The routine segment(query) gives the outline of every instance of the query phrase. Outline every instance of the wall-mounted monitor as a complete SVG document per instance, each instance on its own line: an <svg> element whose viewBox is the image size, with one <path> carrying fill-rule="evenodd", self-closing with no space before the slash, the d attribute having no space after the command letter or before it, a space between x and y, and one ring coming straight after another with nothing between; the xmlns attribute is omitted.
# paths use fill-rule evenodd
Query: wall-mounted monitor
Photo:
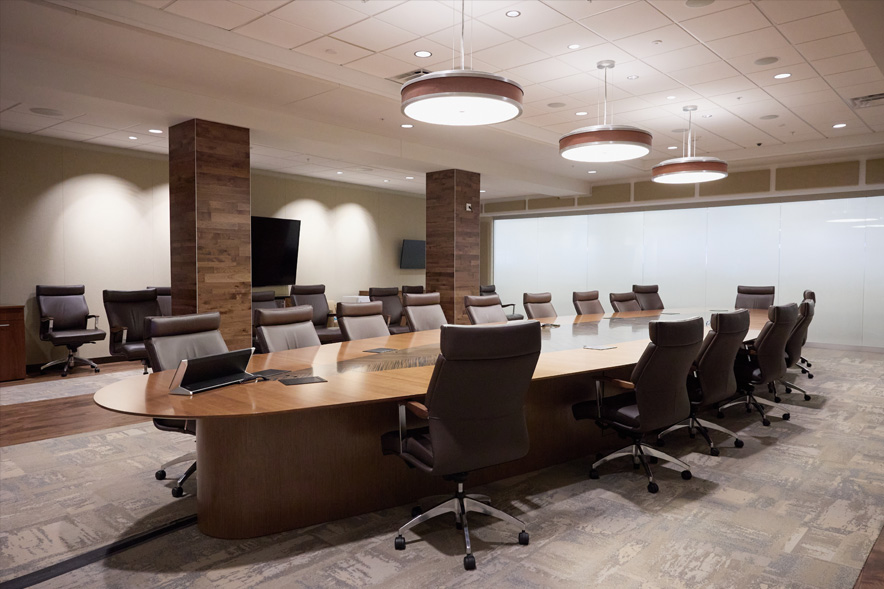
<svg viewBox="0 0 884 589"><path fill-rule="evenodd" d="M400 269L426 269L426 242L422 240L413 240L403 239L400 258Z"/></svg>
<svg viewBox="0 0 884 589"><path fill-rule="evenodd" d="M296 280L299 244L300 221L296 220L251 216L252 258L252 286L270 286L295 284Z"/></svg>

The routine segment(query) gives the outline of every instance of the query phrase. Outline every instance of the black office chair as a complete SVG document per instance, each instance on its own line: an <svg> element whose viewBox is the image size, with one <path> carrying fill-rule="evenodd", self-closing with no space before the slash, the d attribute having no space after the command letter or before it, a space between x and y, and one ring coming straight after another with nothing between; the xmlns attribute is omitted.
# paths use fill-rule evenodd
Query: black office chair
<svg viewBox="0 0 884 589"><path fill-rule="evenodd" d="M330 314L331 315L325 293L325 285L292 285L291 290L292 306L309 305L313 307L313 322L318 336L323 344L343 341L343 336L339 327L327 327Z"/></svg>
<svg viewBox="0 0 884 589"><path fill-rule="evenodd" d="M390 335L386 319L383 314L383 304L379 301L364 303L337 303L337 316L344 341L349 341L386 336Z"/></svg>
<svg viewBox="0 0 884 589"><path fill-rule="evenodd" d="M171 287L156 287L148 286L147 289L154 288L157 292L157 299L163 316L172 316Z"/></svg>
<svg viewBox="0 0 884 589"><path fill-rule="evenodd" d="M701 419L697 415L700 411L717 405L734 397L737 393L738 389L734 371L734 365L737 353L742 346L750 325L750 314L748 310L743 309L734 312L713 314L710 321L710 329L694 362L687 380L687 388L691 406L691 412L688 419L665 430L657 435L657 446L663 446L663 436L678 429L688 427L692 438L695 431L699 431L708 444L712 456L718 456L720 452L710 437L707 430L712 429L726 434L734 439L734 445L738 448L743 447L744 443L734 432L711 422Z"/></svg>
<svg viewBox="0 0 884 589"><path fill-rule="evenodd" d="M396 454L414 468L458 484L454 497L415 517L399 529L394 545L397 550L405 550L404 532L418 524L445 513L453 512L458 526L463 528L466 551L464 566L467 571L476 568L471 549L467 513L472 511L492 516L520 527L519 544L528 545L529 537L523 522L466 494L463 486L470 471L519 459L528 453L529 441L524 408L526 395L541 350L540 325L535 321L497 325L463 326L446 325L441 328L440 351L423 403L411 402L399 404L399 431L382 435L382 447L385 454ZM427 423L422 428L406 429L406 408Z"/></svg>
<svg viewBox="0 0 884 589"><path fill-rule="evenodd" d="M792 368L799 368L803 374L807 374L808 378L813 378L813 374L799 364L803 345L806 340L808 328L814 316L814 302L810 299L805 299L798 308L798 318L795 326L786 343L785 350L785 359L787 369ZM804 394L804 400L810 400L811 398L807 391L792 382L787 381L783 379L777 379L779 383L785 386L785 393L791 393L793 388Z"/></svg>
<svg viewBox="0 0 884 589"><path fill-rule="evenodd" d="M614 312L633 312L642 310L637 300L634 292L628 292L624 293L610 293L609 298Z"/></svg>
<svg viewBox="0 0 884 589"><path fill-rule="evenodd" d="M754 408L760 413L764 427L771 424L762 406L777 407L772 403L755 395L754 390L756 386L766 385L777 403L781 400L777 392L775 384L786 372L785 345L797 322L798 308L796 304L792 303L787 305L769 307L768 312L769 321L765 324L756 339L739 350L735 363L735 373L741 397L724 405L719 408L719 416L723 415L723 409L739 404L745 404L748 413ZM790 413L783 411L782 420L790 420Z"/></svg>
<svg viewBox="0 0 884 589"><path fill-rule="evenodd" d="M106 332L98 328L98 315L90 314L85 297L85 287L81 285L66 285L60 286L36 285L36 296L40 317L39 333L41 341L49 341L55 347L65 346L68 350L67 358L50 361L40 368L41 375L47 368L62 364L62 377L66 377L69 369L78 364L90 366L96 373L100 371L98 365L86 358L76 356L76 351L84 344L105 340ZM93 328L88 327L89 318L93 318Z"/></svg>
<svg viewBox="0 0 884 589"><path fill-rule="evenodd" d="M575 310L578 315L585 314L603 314L605 311L599 299L599 290L582 292L574 291L572 295L572 300Z"/></svg>
<svg viewBox="0 0 884 589"><path fill-rule="evenodd" d="M737 296L735 302L735 309L743 308L748 309L767 309L774 304L775 294L775 286L743 286L741 285L737 287Z"/></svg>
<svg viewBox="0 0 884 589"><path fill-rule="evenodd" d="M660 310L664 309L663 303L658 293L659 288L658 285L633 285L632 289L638 303L642 310Z"/></svg>
<svg viewBox="0 0 884 589"><path fill-rule="evenodd" d="M547 292L543 293L523 293L523 306L529 319L556 317L557 314L551 302L551 293Z"/></svg>
<svg viewBox="0 0 884 589"><path fill-rule="evenodd" d="M399 289L396 287L369 287L369 297L370 301L380 301L383 306L383 313L388 322L388 331L392 335L410 332L408 325L402 325L403 311L403 307L399 295Z"/></svg>
<svg viewBox="0 0 884 589"><path fill-rule="evenodd" d="M153 371L169 370L177 368L181 360L194 358L227 352L228 348L220 332L220 312L163 317L149 317L145 319L144 328L145 344ZM153 423L159 430L196 435L196 420L154 418ZM165 480L167 467L195 459L195 451L169 461L163 464L155 474L156 480ZM183 484L196 470L197 465L194 461L183 475L179 478L172 490L172 497L181 497L183 493Z"/></svg>
<svg viewBox="0 0 884 589"><path fill-rule="evenodd" d="M161 316L162 312L157 297L157 290L152 288L141 290L127 291L103 290L103 299L111 335L108 348L113 356L120 357L128 361L141 360L143 365L143 374L147 374L150 363L148 355L144 342L144 318L154 316Z"/></svg>
<svg viewBox="0 0 884 589"><path fill-rule="evenodd" d="M700 349L705 325L701 317L680 321L650 321L649 326L650 342L632 372L630 382L601 376L596 400L579 402L571 407L576 420L593 419L602 428L611 427L624 436L632 438L632 443L596 461L591 467L590 478L599 478L598 467L616 457L630 456L635 466L642 464L649 480L647 488L651 494L659 491L646 456L671 462L682 468L681 477L686 480L692 477L689 465L643 442L645 434L661 431L690 417L691 409L686 384L691 365ZM614 397L602 398L604 383L613 385L625 392Z"/></svg>
<svg viewBox="0 0 884 589"><path fill-rule="evenodd" d="M505 304L501 303L502 308L505 309L509 307L511 311L510 313L506 313L506 317L508 321L524 320L524 316L515 312L515 303ZM496 287L493 283L489 285L483 285L479 287L479 296L486 296L497 295Z"/></svg>
<svg viewBox="0 0 884 589"><path fill-rule="evenodd" d="M492 323L500 323L508 321L508 316L503 309L498 295L475 296L464 296L464 306L471 324L474 325Z"/></svg>
<svg viewBox="0 0 884 589"><path fill-rule="evenodd" d="M257 334L257 349L259 353L268 353L313 346L322 345L312 323L313 311L312 307L305 305L296 307L257 309L255 313L255 322Z"/></svg>
<svg viewBox="0 0 884 589"><path fill-rule="evenodd" d="M409 329L414 332L439 329L448 322L440 303L440 293L403 293L404 312Z"/></svg>

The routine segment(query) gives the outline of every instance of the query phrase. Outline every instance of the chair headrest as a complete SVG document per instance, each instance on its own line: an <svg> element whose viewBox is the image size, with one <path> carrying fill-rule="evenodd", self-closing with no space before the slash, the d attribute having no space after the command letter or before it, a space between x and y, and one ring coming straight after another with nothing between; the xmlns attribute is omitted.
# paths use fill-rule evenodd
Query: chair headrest
<svg viewBox="0 0 884 589"><path fill-rule="evenodd" d="M812 299L806 298L799 306L799 314L807 318L811 318L814 316L815 308L815 304Z"/></svg>
<svg viewBox="0 0 884 589"><path fill-rule="evenodd" d="M145 319L145 338L172 336L216 330L220 328L221 317L219 312L209 312L205 313L162 317L150 317Z"/></svg>
<svg viewBox="0 0 884 589"><path fill-rule="evenodd" d="M741 309L733 312L721 313L713 313L711 317L710 324L711 329L719 333L739 333L748 330L750 323L750 312L746 309Z"/></svg>
<svg viewBox="0 0 884 589"><path fill-rule="evenodd" d="M369 287L369 296L398 296L399 289L396 287Z"/></svg>
<svg viewBox="0 0 884 589"><path fill-rule="evenodd" d="M496 294L496 287L493 283L489 285L480 285L479 289L480 295L485 295Z"/></svg>
<svg viewBox="0 0 884 589"><path fill-rule="evenodd" d="M788 303L790 304L775 306L770 306L768 310L768 317L771 322L775 323L782 322L793 323L797 321L798 311L798 306L794 303Z"/></svg>
<svg viewBox="0 0 884 589"><path fill-rule="evenodd" d="M146 289L130 291L106 290L103 291L103 302L137 302L157 300L157 292L155 288L148 288Z"/></svg>
<svg viewBox="0 0 884 589"><path fill-rule="evenodd" d="M771 295L775 294L775 286L739 286L738 284L737 291L740 294L750 294L767 295Z"/></svg>
<svg viewBox="0 0 884 589"><path fill-rule="evenodd" d="M540 322L530 321L514 321L500 325L441 325L440 347L442 355L448 360L499 359L539 352L541 347Z"/></svg>
<svg viewBox="0 0 884 589"><path fill-rule="evenodd" d="M163 286L161 287L149 286L145 288L152 288L156 290L158 296L171 296L171 287Z"/></svg>
<svg viewBox="0 0 884 589"><path fill-rule="evenodd" d="M406 285L402 285L402 293L408 293L419 294L424 293L425 290L423 286L418 285L412 286Z"/></svg>
<svg viewBox="0 0 884 589"><path fill-rule="evenodd" d="M626 292L624 293L610 293L610 299L613 303L615 301L619 302L624 301L635 300L635 292Z"/></svg>
<svg viewBox="0 0 884 589"><path fill-rule="evenodd" d="M543 293L523 293L523 303L547 303L551 302L551 293L547 292Z"/></svg>
<svg viewBox="0 0 884 589"><path fill-rule="evenodd" d="M82 295L85 293L85 285L61 285L57 286L53 285L36 285L36 296L59 296Z"/></svg>
<svg viewBox="0 0 884 589"><path fill-rule="evenodd" d="M649 324L649 334L651 341L659 346L665 346L669 347L680 346L693 345L701 342L704 335L704 320L700 317L695 317L686 320L668 321L651 321Z"/></svg>
<svg viewBox="0 0 884 589"><path fill-rule="evenodd" d="M657 285L633 285L632 291L636 293L657 293L659 289Z"/></svg>
<svg viewBox="0 0 884 589"><path fill-rule="evenodd" d="M375 301L364 303L337 303L337 317L367 316L372 315L382 315L383 311L383 305L381 301Z"/></svg>
<svg viewBox="0 0 884 589"><path fill-rule="evenodd" d="M574 291L571 299L574 301L582 301L597 300L599 297L599 293L598 289L593 291L582 291L584 292Z"/></svg>
<svg viewBox="0 0 884 589"><path fill-rule="evenodd" d="M301 305L292 307L273 309L257 309L255 318L256 322L256 326L265 326L280 325L312 321L313 313L313 308L309 305Z"/></svg>
<svg viewBox="0 0 884 589"><path fill-rule="evenodd" d="M814 291L812 290L805 290L803 294L803 298L812 300L815 304L816 300L816 296Z"/></svg>
<svg viewBox="0 0 884 589"><path fill-rule="evenodd" d="M260 302L271 301L275 300L275 292L272 290L264 290L260 291L252 291L252 302Z"/></svg>
<svg viewBox="0 0 884 589"><path fill-rule="evenodd" d="M500 301L499 296L495 294L496 295L474 296L464 296L464 307L480 307L500 305Z"/></svg>
<svg viewBox="0 0 884 589"><path fill-rule="evenodd" d="M318 284L316 285L293 285L291 288L290 294L301 294L305 295L314 294L325 294L325 284Z"/></svg>
<svg viewBox="0 0 884 589"><path fill-rule="evenodd" d="M441 298L440 293L436 292L432 293L403 293L403 302L404 306L423 306L440 304Z"/></svg>

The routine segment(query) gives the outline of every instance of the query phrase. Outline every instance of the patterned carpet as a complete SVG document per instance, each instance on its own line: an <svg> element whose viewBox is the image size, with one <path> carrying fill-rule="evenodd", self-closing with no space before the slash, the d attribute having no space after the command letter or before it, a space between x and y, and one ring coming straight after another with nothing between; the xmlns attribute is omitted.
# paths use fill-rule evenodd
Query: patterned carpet
<svg viewBox="0 0 884 589"><path fill-rule="evenodd" d="M103 387L120 380L142 374L142 368L129 370L95 374L76 378L70 377L25 384L5 384L0 387L0 406L21 403L76 396L87 394L93 394Z"/></svg>
<svg viewBox="0 0 884 589"><path fill-rule="evenodd" d="M715 433L722 455L712 458L699 440L678 432L669 437L666 449L690 463L695 477L688 482L662 463L654 467L661 491L654 496L645 491L646 480L623 459L602 466L600 480L588 479L589 457L472 490L490 493L495 504L528 522L531 545L517 545L515 529L480 515L469 516L478 569L467 573L462 566L462 536L453 528L453 518L438 518L407 533L408 547L403 553L392 549L396 528L409 519L410 505L258 539L231 541L204 537L192 526L44 583L39 587L402 587L584 587L600 585L619 588L851 588L884 522L884 355L808 348L816 379L800 378L814 398L806 403L799 394L784 395L793 419L787 423L773 416L768 428L738 406L729 410L723 425L739 432L746 446L738 449ZM0 448L0 581L13 578L195 511L194 498L172 499L167 485L152 478L158 463L193 449L194 440L141 425ZM195 481L184 486L193 493Z"/></svg>

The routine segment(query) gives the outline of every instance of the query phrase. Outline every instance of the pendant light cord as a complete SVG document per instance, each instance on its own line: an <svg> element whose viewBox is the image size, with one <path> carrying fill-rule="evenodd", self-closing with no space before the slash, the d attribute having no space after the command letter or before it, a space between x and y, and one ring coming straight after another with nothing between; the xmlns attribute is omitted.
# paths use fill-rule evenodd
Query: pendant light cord
<svg viewBox="0 0 884 589"><path fill-rule="evenodd" d="M465 26L465 0L462 0L462 21L460 41L461 57L461 69L465 71L465 48L464 44Z"/></svg>

